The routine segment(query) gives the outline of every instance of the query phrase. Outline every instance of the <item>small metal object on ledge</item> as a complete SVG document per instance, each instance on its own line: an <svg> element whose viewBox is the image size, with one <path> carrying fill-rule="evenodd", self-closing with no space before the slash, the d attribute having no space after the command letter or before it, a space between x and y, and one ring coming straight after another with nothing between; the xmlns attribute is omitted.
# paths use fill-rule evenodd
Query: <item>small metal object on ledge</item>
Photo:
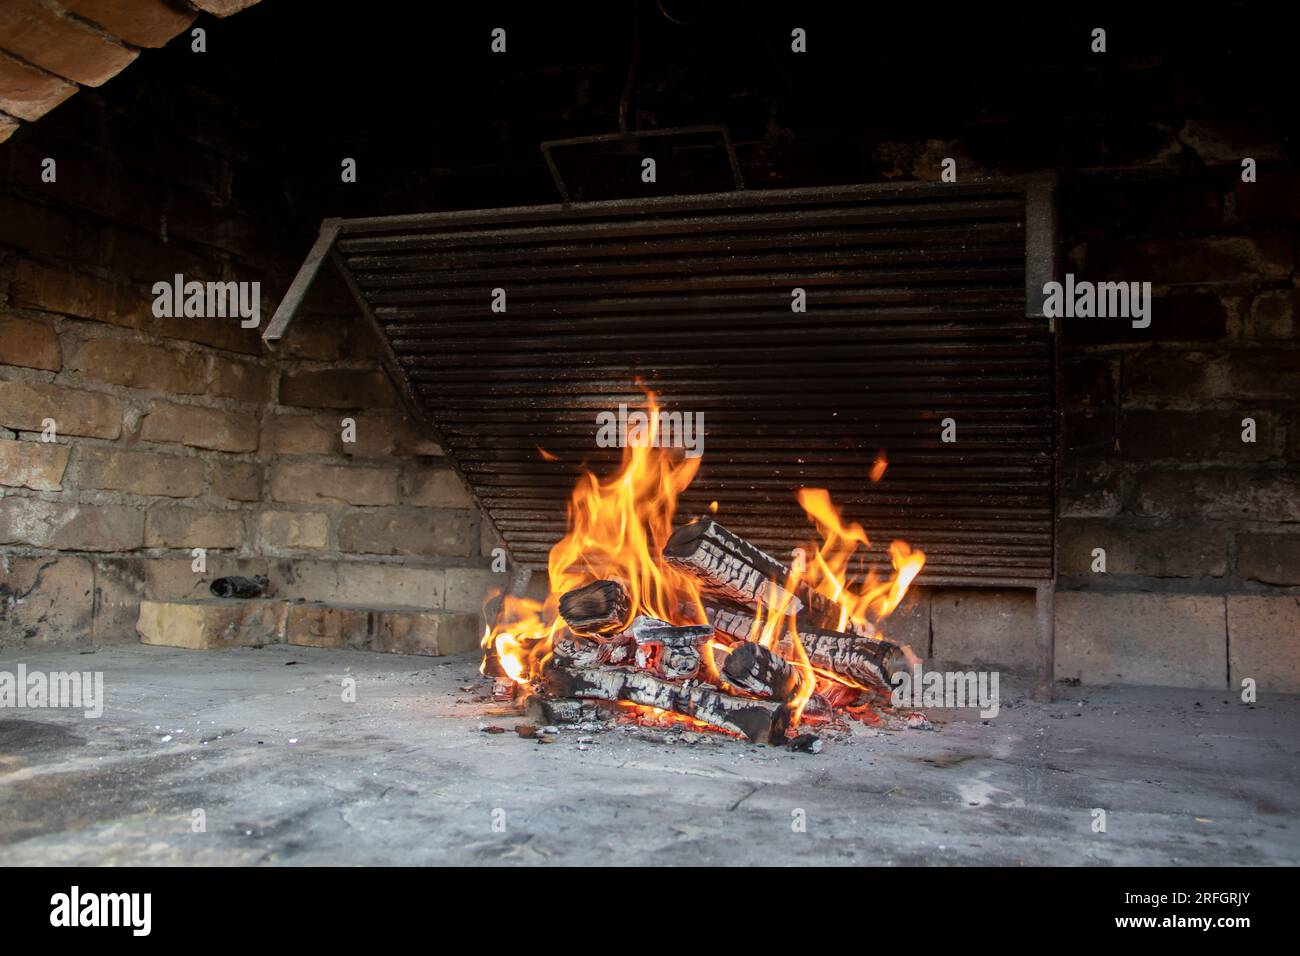
<svg viewBox="0 0 1300 956"><path fill-rule="evenodd" d="M239 598L244 599L262 597L266 594L269 584L268 576L258 575L253 577L229 576L216 579L210 583L210 590L213 595L220 598Z"/></svg>

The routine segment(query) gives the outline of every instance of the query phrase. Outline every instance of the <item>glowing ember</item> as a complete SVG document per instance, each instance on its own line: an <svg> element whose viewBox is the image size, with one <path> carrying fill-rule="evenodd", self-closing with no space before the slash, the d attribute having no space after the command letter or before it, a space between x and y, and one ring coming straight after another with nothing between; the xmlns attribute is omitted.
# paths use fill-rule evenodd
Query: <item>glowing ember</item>
<svg viewBox="0 0 1300 956"><path fill-rule="evenodd" d="M798 677L777 728L792 736L815 697L818 722L837 712L876 722L867 699L888 689L853 675L883 675L882 654L896 646L883 642L879 624L900 604L925 562L925 555L901 540L890 543L891 576L850 573L870 541L860 524L845 521L826 489L798 488L797 498L821 538L804 549L783 580L761 588L759 599L723 624L707 581L664 560L661 552L674 530L678 498L695 478L702 461L658 447L659 407L653 394L647 394L648 437L624 443L619 471L606 479L587 471L578 479L568 506L568 533L549 551L548 592L544 602L505 595L495 623L484 632L485 664L516 685L527 686L543 680L559 639L567 654L573 645L589 647L602 664L630 667L629 653L609 657L614 645L632 647L633 621L652 619L672 625L712 625L715 635L698 647L701 668L685 686L710 685L730 706L745 709L746 692L729 684L718 668L738 642L751 640L779 657L754 650L783 673L786 691ZM591 634L574 635L558 611L560 595L600 581L598 590L623 588L628 600L605 619L624 618ZM654 700L674 711L633 700L616 700L625 716L658 726L674 725L736 733L726 719L678 713L678 703ZM653 638L672 632L638 623L635 633ZM887 464L882 452L870 472L871 481L879 480ZM638 660L659 660L662 648L641 649ZM774 569L784 570L778 562L744 544ZM672 696L682 686L648 684ZM765 701L762 706L780 711L782 701ZM909 662L916 659L909 649L899 648ZM547 461L555 458L539 446Z"/></svg>
<svg viewBox="0 0 1300 956"><path fill-rule="evenodd" d="M651 706L641 705L626 701L619 701L616 705L621 712L620 718L643 726L662 727L670 727L681 726L695 731L720 733L738 737L743 736L727 729L713 726L690 716L676 713Z"/></svg>

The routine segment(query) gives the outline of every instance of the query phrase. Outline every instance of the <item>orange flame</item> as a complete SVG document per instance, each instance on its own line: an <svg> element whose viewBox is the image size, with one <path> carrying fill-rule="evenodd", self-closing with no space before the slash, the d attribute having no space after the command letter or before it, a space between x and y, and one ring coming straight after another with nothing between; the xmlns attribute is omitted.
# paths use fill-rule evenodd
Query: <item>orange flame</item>
<svg viewBox="0 0 1300 956"><path fill-rule="evenodd" d="M859 581L850 580L848 569L859 548L870 548L868 536L859 523L846 523L825 489L801 488L797 496L800 504L815 524L822 538L822 544L808 565L808 580L813 587L837 603L841 611L838 629L845 630L852 621L862 625L872 625L886 617L901 603L910 585L925 564L925 554L900 540L890 543L889 553L894 576L882 581L871 570Z"/></svg>
<svg viewBox="0 0 1300 956"><path fill-rule="evenodd" d="M508 677L520 683L538 678L554 638L564 625L558 614L558 598L565 592L600 579L618 579L626 586L630 599L628 616L619 629L627 628L637 614L647 614L667 621L684 623L680 605L698 606L699 592L695 582L659 560L659 554L673 530L677 499L697 474L702 459L673 456L669 451L656 447L659 424L659 407L653 393L647 393L648 436L624 444L619 472L604 481L589 470L583 474L572 492L568 508L568 532L550 551L548 559L549 592L545 602L506 596L495 626L484 637L484 646L495 650ZM705 620L701 609L694 622Z"/></svg>
<svg viewBox="0 0 1300 956"><path fill-rule="evenodd" d="M679 496L692 483L702 462L658 447L659 407L653 393L646 392L649 434L625 442L618 472L604 480L588 470L581 475L572 492L568 508L568 531L550 551L548 562L548 594L544 601L504 596L495 623L484 631L483 648L495 655L506 678L520 685L538 679L550 656L554 640L566 630L558 611L558 598L565 592L600 579L617 579L627 587L630 608L619 630L626 629L636 615L645 614L678 624L705 621L698 583L661 560L661 551L673 530ZM882 579L872 572L856 578L849 574L850 565L871 544L861 524L845 522L825 489L802 488L796 497L820 533L821 544L808 547L811 558L793 567L784 588L768 588L766 602L757 609L749 639L784 654L800 676L798 690L789 704L792 728L798 726L803 709L815 691L822 690L831 701L855 700L861 688L849 679L812 667L799 638L791 601L806 586L828 597L839 609L838 629L870 634L899 604L926 561L923 553L898 540L889 546L893 575ZM736 641L721 633L705 644L700 679L716 685L724 685L717 663ZM670 719L652 709L626 704L625 709L662 722ZM883 451L870 472L874 481L883 473L886 463ZM673 717L679 723L695 727L697 720ZM537 445L546 460L556 458ZM708 509L716 514L718 503L714 500Z"/></svg>

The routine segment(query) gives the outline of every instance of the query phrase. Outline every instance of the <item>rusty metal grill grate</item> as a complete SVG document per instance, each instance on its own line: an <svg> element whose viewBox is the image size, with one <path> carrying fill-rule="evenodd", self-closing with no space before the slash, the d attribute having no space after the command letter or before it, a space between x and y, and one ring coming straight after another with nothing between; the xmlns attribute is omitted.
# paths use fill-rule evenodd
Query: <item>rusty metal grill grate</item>
<svg viewBox="0 0 1300 956"><path fill-rule="evenodd" d="M1035 585L1053 578L1055 384L1053 338L1044 319L1029 317L1025 293L1045 267L1026 249L1044 245L1025 180L962 184L901 184L770 191L330 221L266 335L272 342L282 333L302 292L326 257L331 258L386 344L387 359L410 407L437 437L519 562L539 567L565 527L567 496L581 467L607 471L618 461L618 450L595 448L595 415L643 400L638 381L657 391L666 408L705 413L704 466L680 504L687 517L720 502L719 520L764 548L784 553L811 535L793 494L800 485L823 486L878 545L870 560L884 568L888 541L899 537L928 552L925 581ZM872 483L867 474L881 449L891 462L882 481ZM791 313L793 287L807 290L808 312ZM495 287L507 290L508 312L488 308ZM940 442L941 420L955 419L957 442ZM543 461L538 445L560 458Z"/></svg>

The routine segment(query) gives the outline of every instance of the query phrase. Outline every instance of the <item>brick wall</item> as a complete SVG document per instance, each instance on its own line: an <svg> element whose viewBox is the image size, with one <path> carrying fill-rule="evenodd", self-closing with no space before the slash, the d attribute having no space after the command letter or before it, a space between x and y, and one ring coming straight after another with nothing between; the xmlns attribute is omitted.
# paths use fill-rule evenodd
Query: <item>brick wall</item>
<svg viewBox="0 0 1300 956"><path fill-rule="evenodd" d="M1066 268L1095 280L1143 278L1156 284L1152 325L1141 331L1121 321L1063 321L1064 442L1058 552L1061 587L1070 592L1061 602L1060 669L1072 676L1211 686L1250 677L1300 690L1300 346L1297 336L1297 239L1300 235L1300 175L1279 144L1281 130L1259 123L1245 140L1239 123L1187 123L1179 133L1180 163L1153 175L1091 174L1071 178L1061 196ZM1104 635L1140 629L1150 636L1131 649ZM1261 163L1258 182L1242 182L1240 162L1247 155ZM1095 548L1105 549L1105 574L1093 570ZM1242 441L1246 418L1255 422L1254 442Z"/></svg>
<svg viewBox="0 0 1300 956"><path fill-rule="evenodd" d="M1297 334L1300 173L1282 144L1291 138L1288 125L1261 117L1244 139L1239 121L1189 121L1176 131L1151 116L1138 115L1108 142L1115 159L1075 152L1057 162L1061 268L1080 279L1153 282L1152 326L1136 330L1128 320L1061 318L1060 359L1062 434L1057 532L1057 676L1092 683L1121 682L1228 688L1249 676L1272 691L1300 691L1300 339ZM941 663L1025 668L1033 664L1034 604L1030 594L946 590L917 593L895 629ZM982 139L982 154L958 140L945 144L943 153L965 153L981 169L1005 174L1029 171L1006 145L1019 139L1013 122L1003 141ZM902 174L923 177L933 174L919 143L901 153L920 158ZM1258 182L1242 182L1240 162L1247 155L1260 162ZM1255 421L1255 441L1242 441L1246 418ZM1104 573L1097 564L1096 548L1105 551Z"/></svg>
<svg viewBox="0 0 1300 956"><path fill-rule="evenodd" d="M1261 122L1245 143L1235 122L1189 124L1165 146L1145 155L1135 149L1124 162L1061 169L1058 202L1062 266L1080 279L1153 282L1152 326L1136 330L1128 320L1061 319L1060 365L1062 406L1061 491L1058 507L1057 676L1093 683L1119 682L1230 688L1249 676L1272 691L1300 691L1300 339L1297 335L1300 174L1279 143L1286 128ZM1032 665L1034 603L1027 594L943 590L918 594L896 631L924 647L938 663L1024 668ZM1261 162L1258 182L1242 183L1240 159L1248 154ZM1130 140L1158 139L1158 123L1130 128ZM1243 419L1255 421L1255 442L1243 442ZM1099 571L1095 549L1105 551L1105 572Z"/></svg>
<svg viewBox="0 0 1300 956"><path fill-rule="evenodd" d="M1121 321L1064 321L1065 469L1060 528L1060 571L1066 587L1138 587L1155 590L1248 591L1300 582L1300 443L1297 398L1300 394L1300 358L1296 333L1295 236L1300 213L1300 175L1293 169L1268 170L1257 183L1242 183L1236 161L1229 166L1173 177L1127 180L1096 176L1072 182L1061 201L1070 229L1067 261L1075 272L1099 279L1144 276L1157 284L1152 326L1140 331ZM1108 550L1105 578L1090 571L1094 546ZM1254 443L1241 440L1246 417L1257 423ZM1121 234L1109 224L1127 211L1130 228Z"/></svg>
<svg viewBox="0 0 1300 956"><path fill-rule="evenodd" d="M281 257L285 203L277 198L276 170L260 165L258 132L212 95L145 87L123 76L111 90L84 91L39 123L22 127L0 152L0 644L131 641L140 600L201 596L214 576L267 573L278 595L312 600L477 610L492 583L478 511L436 446L405 420L371 341L338 289L323 287L276 355L263 350L258 330L240 328L238 319L162 318L153 315L151 285L180 271L188 279L262 281L266 322L298 251ZM56 158L57 181L41 182L41 161ZM206 549L206 574L191 570L195 548ZM343 419L355 420L355 442L343 442ZM42 441L45 420L55 421L57 441ZM192 130L175 123L181 116L196 119Z"/></svg>

